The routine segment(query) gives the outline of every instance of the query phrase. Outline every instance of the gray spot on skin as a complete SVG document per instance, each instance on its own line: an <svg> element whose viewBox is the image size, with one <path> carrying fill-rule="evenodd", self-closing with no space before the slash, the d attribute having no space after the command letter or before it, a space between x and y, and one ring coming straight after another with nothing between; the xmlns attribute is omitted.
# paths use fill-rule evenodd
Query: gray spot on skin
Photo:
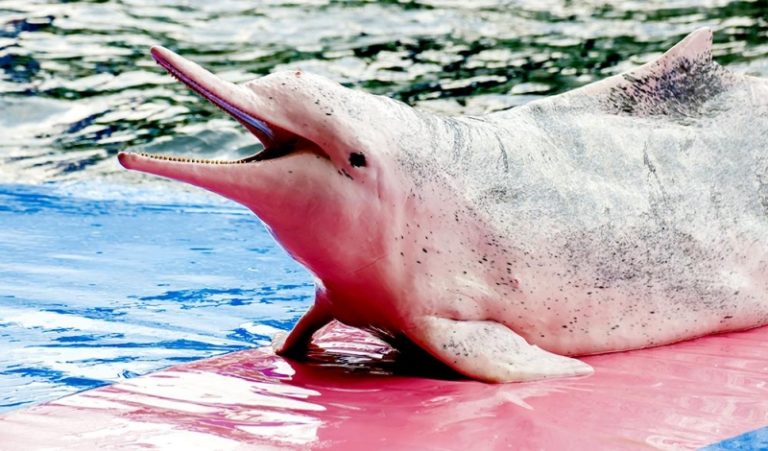
<svg viewBox="0 0 768 451"><path fill-rule="evenodd" d="M626 81L611 89L607 97L606 106L611 112L639 116L663 116L669 119L688 119L710 113L703 106L729 88L732 79L724 68L711 62L711 54L702 54L692 58L684 57L676 59L673 65L660 71L638 77L628 73L622 77Z"/></svg>
<svg viewBox="0 0 768 451"><path fill-rule="evenodd" d="M636 72L613 82L610 88L578 96L578 91L486 117L485 123L456 118L445 121L428 117L410 145L403 139L403 152L398 156L402 171L412 178L422 197L445 210L429 212L452 219L445 222L462 231L462 241L472 242L470 251L442 230L444 223L432 223L451 254L464 256L449 273L484 278L500 300L489 309L498 313L497 318L532 341L566 353L633 348L673 341L713 329L705 323L718 322L725 316L717 312L738 310L740 324L761 324L768 315L750 316L746 312L768 308L755 294L768 289L763 280L749 292L734 289L749 247L768 248L768 183L749 185L757 168L768 168L768 83L736 77L710 61L708 51L697 54L687 54L642 73ZM578 317L572 325L555 323L554 328L568 332L569 343L553 334L531 328L525 319L542 311L553 317L544 321ZM750 264L768 268L768 259L754 254ZM598 323L587 311L596 308L606 312ZM419 142L423 136L439 137L426 146ZM739 252L727 243L742 242ZM529 303L518 304L523 292ZM507 291L510 284L525 290ZM498 264L514 258L513 266ZM600 330L611 340L599 340Z"/></svg>

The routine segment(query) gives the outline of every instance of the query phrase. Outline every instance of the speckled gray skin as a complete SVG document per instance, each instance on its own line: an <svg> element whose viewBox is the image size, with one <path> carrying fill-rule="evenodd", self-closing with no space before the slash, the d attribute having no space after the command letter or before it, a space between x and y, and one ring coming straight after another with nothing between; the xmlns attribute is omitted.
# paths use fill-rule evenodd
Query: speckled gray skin
<svg viewBox="0 0 768 451"><path fill-rule="evenodd" d="M276 75L248 84L250 98L235 105L275 129L275 141L298 135L300 144L267 148L279 156L242 169L213 169L211 162L160 161L149 156L123 155L120 161L128 167L194 183L248 205L271 227L277 239L318 277L318 300L289 335L275 342L280 353L299 353L319 327L334 319L369 330L395 343L411 342L466 376L496 382L588 374L592 369L580 361L566 357L655 346L718 332L768 325L768 82L730 73L711 61L711 31L700 29L652 64L571 92L484 117L445 118L419 112L396 102L348 90L325 80L299 73ZM327 174L303 194L302 206L312 205L312 225L287 221L285 212L271 207L255 178L245 171L257 171L259 179L303 171L302 183ZM206 74L194 79L221 98L232 97L232 88L216 88ZM280 198L281 205L295 205L295 194ZM178 60L179 72L197 71ZM282 94L280 106L265 100ZM277 177L269 187L280 193Z"/></svg>

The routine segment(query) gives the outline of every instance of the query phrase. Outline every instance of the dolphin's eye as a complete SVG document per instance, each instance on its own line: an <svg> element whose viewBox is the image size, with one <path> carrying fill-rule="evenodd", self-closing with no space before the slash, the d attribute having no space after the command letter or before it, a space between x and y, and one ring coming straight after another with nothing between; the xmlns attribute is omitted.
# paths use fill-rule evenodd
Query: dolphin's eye
<svg viewBox="0 0 768 451"><path fill-rule="evenodd" d="M349 162L351 166L356 167L365 167L366 165L366 159L364 154L362 153L354 152L349 154Z"/></svg>

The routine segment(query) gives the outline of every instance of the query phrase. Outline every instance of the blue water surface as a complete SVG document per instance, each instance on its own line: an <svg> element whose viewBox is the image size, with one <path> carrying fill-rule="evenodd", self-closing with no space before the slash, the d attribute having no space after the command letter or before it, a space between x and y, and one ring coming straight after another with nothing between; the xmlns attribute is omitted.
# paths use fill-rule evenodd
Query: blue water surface
<svg viewBox="0 0 768 451"><path fill-rule="evenodd" d="M743 451L760 450L764 450L768 449L768 427L765 427L737 436L703 448L701 451L733 451L738 450Z"/></svg>
<svg viewBox="0 0 768 451"><path fill-rule="evenodd" d="M251 212L232 204L133 202L126 200L95 200L64 193L52 186L0 185L0 411L95 387L178 363L268 343L270 335L279 329L289 329L312 298L311 277L279 248Z"/></svg>

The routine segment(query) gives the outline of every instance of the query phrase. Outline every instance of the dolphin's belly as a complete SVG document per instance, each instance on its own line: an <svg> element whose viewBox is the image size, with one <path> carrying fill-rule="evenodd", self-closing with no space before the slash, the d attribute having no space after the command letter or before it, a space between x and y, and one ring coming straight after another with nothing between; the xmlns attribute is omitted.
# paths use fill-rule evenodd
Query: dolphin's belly
<svg viewBox="0 0 768 451"><path fill-rule="evenodd" d="M520 290L530 308L511 312L504 321L530 341L554 352L575 355L639 348L668 343L720 331L737 330L768 324L768 259L758 249L766 249L766 241L736 244L727 249L716 245L710 248L695 247L686 238L678 237L679 242L663 247L668 241L634 241L614 242L604 240L604 236L586 237L579 241L540 248L545 252L529 254L534 264L519 272ZM516 303L508 298L499 302ZM553 259L551 255L556 253L561 257Z"/></svg>

